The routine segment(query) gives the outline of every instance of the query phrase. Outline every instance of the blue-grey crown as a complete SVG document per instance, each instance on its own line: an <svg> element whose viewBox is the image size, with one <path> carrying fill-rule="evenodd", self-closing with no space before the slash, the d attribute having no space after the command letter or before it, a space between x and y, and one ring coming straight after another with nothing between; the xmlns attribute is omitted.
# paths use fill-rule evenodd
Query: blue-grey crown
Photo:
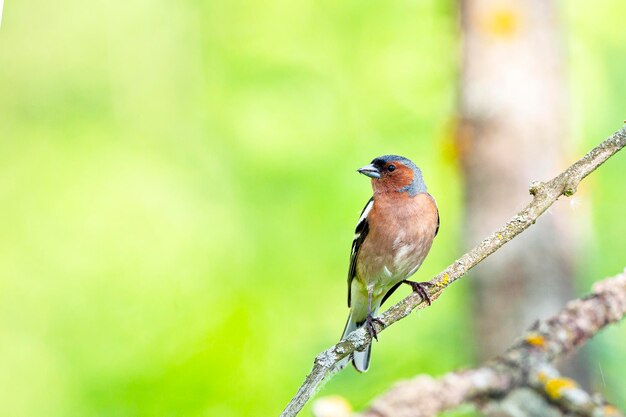
<svg viewBox="0 0 626 417"><path fill-rule="evenodd" d="M413 170L414 174L414 178L412 183L398 190L400 192L408 192L410 196L414 196L419 193L423 193L427 192L427 188L425 184L421 170L409 159L399 155L385 155L376 158L371 162L376 166L382 166L392 161L398 161Z"/></svg>

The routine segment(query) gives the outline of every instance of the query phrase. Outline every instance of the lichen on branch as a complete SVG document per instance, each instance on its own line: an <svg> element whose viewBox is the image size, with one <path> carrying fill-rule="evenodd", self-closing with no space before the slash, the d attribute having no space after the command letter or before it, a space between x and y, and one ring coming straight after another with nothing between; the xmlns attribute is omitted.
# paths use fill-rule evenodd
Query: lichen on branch
<svg viewBox="0 0 626 417"><path fill-rule="evenodd" d="M495 358L478 368L449 373L440 378L421 376L399 383L373 401L371 407L362 413L360 417L430 417L465 403L499 398L519 388L530 387L552 404L579 416L606 416L623 417L622 413L597 395L592 396L588 394L572 380L561 376L551 363L581 346L606 326L622 319L626 314L626 272L594 284L591 295L571 301L555 316L535 324L519 341L500 357Z"/></svg>
<svg viewBox="0 0 626 417"><path fill-rule="evenodd" d="M530 187L531 201L526 207L516 214L502 227L485 238L475 247L455 261L431 280L431 285L428 290L432 301L436 300L449 285L460 278L472 268L535 223L538 217L543 213L562 195L570 196L575 192L579 184L583 179L626 145L626 126L616 132L554 178L544 182L533 182ZM280 417L293 417L298 413L326 379L337 371L341 360L356 350L363 350L370 341L370 335L362 328L353 332L346 338L317 356L312 370L293 398L282 412ZM414 310L426 307L427 303L414 292L384 312L379 318L386 325L374 324L378 332L407 316Z"/></svg>

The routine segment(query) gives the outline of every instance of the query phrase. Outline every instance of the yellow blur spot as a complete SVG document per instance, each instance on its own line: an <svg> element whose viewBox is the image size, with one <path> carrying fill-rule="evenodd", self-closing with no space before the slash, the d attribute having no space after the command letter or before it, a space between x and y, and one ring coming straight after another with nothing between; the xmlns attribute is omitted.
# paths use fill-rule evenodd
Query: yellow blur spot
<svg viewBox="0 0 626 417"><path fill-rule="evenodd" d="M455 162L459 160L459 140L458 136L460 127L459 126L459 121L455 119L448 123L442 136L440 141L441 145L440 151L442 156L445 161L451 162Z"/></svg>
<svg viewBox="0 0 626 417"><path fill-rule="evenodd" d="M577 384L573 380L566 378L555 378L546 382L545 387L546 392L550 398L555 399L559 399L562 395L562 391L565 389L575 388Z"/></svg>
<svg viewBox="0 0 626 417"><path fill-rule="evenodd" d="M603 407L603 411L605 415L618 415L618 411L614 406L608 405L606 405Z"/></svg>
<svg viewBox="0 0 626 417"><path fill-rule="evenodd" d="M533 333L526 337L525 341L530 345L543 348L546 344L545 338L541 335L536 333Z"/></svg>
<svg viewBox="0 0 626 417"><path fill-rule="evenodd" d="M492 11L487 17L483 25L488 33L497 37L510 38L518 32L520 25L520 15L519 11L512 8L501 8Z"/></svg>
<svg viewBox="0 0 626 417"><path fill-rule="evenodd" d="M502 235L503 234L499 233L498 232L497 237L500 241L502 239Z"/></svg>

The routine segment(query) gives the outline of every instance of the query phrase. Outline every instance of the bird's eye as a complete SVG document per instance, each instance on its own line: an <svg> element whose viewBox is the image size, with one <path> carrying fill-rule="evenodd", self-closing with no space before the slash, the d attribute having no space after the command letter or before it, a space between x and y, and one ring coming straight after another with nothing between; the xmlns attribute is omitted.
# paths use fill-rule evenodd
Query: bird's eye
<svg viewBox="0 0 626 417"><path fill-rule="evenodd" d="M388 169L389 172L391 172L395 170L396 169L395 165L389 165L387 169Z"/></svg>

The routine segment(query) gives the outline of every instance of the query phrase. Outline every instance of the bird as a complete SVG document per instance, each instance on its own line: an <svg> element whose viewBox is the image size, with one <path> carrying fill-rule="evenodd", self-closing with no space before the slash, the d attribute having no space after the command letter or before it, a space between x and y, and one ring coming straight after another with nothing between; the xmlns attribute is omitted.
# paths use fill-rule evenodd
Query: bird
<svg viewBox="0 0 626 417"><path fill-rule="evenodd" d="M365 327L371 338L378 340L374 323L386 326L376 315L380 307L401 284L406 283L430 305L431 300L426 289L431 284L427 282L416 282L408 280L420 267L426 257L439 230L440 221L438 208L435 199L429 194L421 171L410 159L397 155L385 155L373 159L371 163L358 169L359 173L371 178L373 194L365 206L357 223L351 249L348 277L348 305L350 312L341 341L358 328ZM367 371L370 363L371 341L363 351L354 351L344 363L351 357L354 368L361 373Z"/></svg>

